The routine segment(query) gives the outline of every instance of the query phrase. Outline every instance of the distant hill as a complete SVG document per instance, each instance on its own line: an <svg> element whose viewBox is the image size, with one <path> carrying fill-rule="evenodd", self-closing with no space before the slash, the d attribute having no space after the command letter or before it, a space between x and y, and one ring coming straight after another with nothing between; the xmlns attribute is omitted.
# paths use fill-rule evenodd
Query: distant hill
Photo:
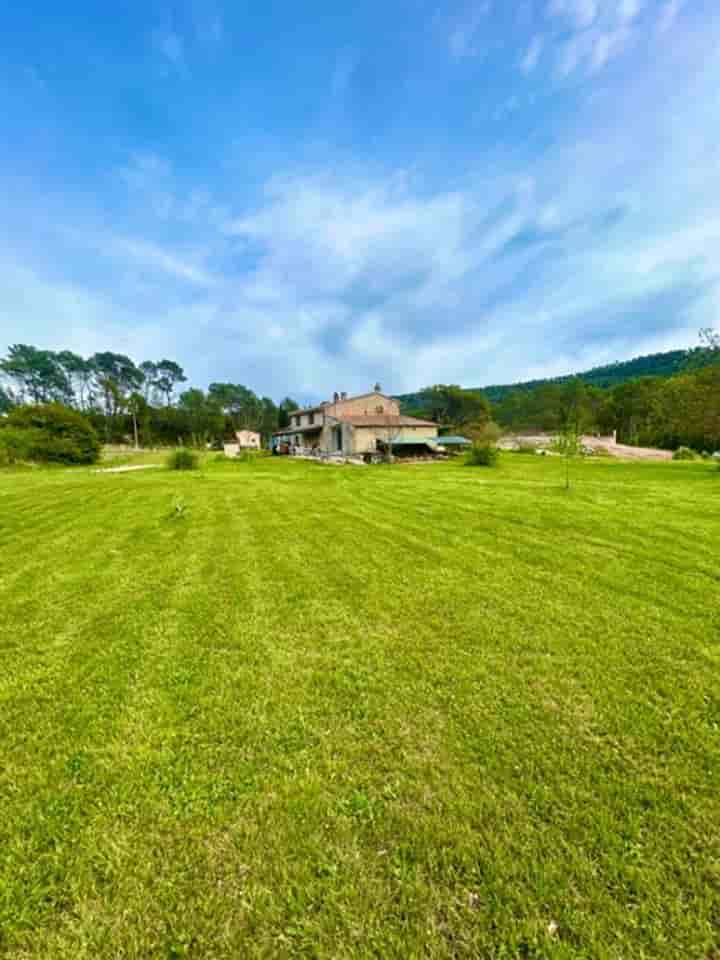
<svg viewBox="0 0 720 960"><path fill-rule="evenodd" d="M683 349L639 357L631 360L604 365L580 373L503 385L493 385L471 389L481 390L492 403L500 403L509 392L516 389L533 390L549 384L561 384L570 380L577 378L590 385L601 388L611 388L621 383L641 377L655 376L668 377L681 372L688 359L688 352ZM422 392L415 392L397 397L404 406L409 408L422 406Z"/></svg>

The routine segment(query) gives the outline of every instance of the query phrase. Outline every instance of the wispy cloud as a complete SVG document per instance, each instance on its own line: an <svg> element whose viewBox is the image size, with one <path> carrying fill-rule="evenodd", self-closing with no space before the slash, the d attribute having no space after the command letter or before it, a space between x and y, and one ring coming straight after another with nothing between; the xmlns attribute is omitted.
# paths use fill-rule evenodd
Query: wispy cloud
<svg viewBox="0 0 720 960"><path fill-rule="evenodd" d="M114 170L114 175L124 186L133 205L141 205L144 210L163 220L171 220L194 224L204 219L217 223L226 220L229 214L225 205L219 202L213 192L204 186L182 187L177 181L176 173L166 159L151 151L139 151L132 154L125 163Z"/></svg>
<svg viewBox="0 0 720 960"><path fill-rule="evenodd" d="M558 73L562 76L567 76L583 66L587 75L595 74L613 60L624 54L633 40L633 32L628 24L621 22L616 26L610 26L606 29L596 24L590 29L574 33L560 49L557 64Z"/></svg>
<svg viewBox="0 0 720 960"><path fill-rule="evenodd" d="M590 71L599 71L609 60L620 55L624 50L629 40L629 33L625 26L613 31L599 33L593 38L592 49L590 55Z"/></svg>
<svg viewBox="0 0 720 960"><path fill-rule="evenodd" d="M588 27L594 22L598 12L598 0L549 0L547 11L550 17L564 17L568 19L577 27L581 29Z"/></svg>
<svg viewBox="0 0 720 960"><path fill-rule="evenodd" d="M112 255L131 259L139 268L165 273L177 279L199 287L210 287L215 283L211 274L201 266L183 257L175 252L169 251L158 245L143 239L120 237L109 237L105 250Z"/></svg>
<svg viewBox="0 0 720 960"><path fill-rule="evenodd" d="M182 68L185 64L185 52L183 39L176 31L169 29L160 29L153 31L151 39L154 47L159 54L171 65L176 68Z"/></svg>
<svg viewBox="0 0 720 960"><path fill-rule="evenodd" d="M495 70L492 108L520 120L537 89L539 106L554 96L574 105L562 118L552 113L552 134L537 148L529 136L500 150L491 139L473 144L472 162L448 148L448 166L436 180L420 160L409 174L396 153L365 155L354 139L355 168L329 143L318 162L297 161L275 149L258 186L247 184L243 164L184 168L184 150L169 163L159 146L137 151L84 191L69 185L53 211L38 190L38 217L30 217L5 181L0 184L9 198L0 229L0 320L7 338L78 350L119 349L141 359L173 353L195 381L239 379L278 398L288 392L319 395L337 388L360 389L377 380L396 391L439 380L474 385L565 372L638 352L688 344L700 322L718 314L720 274L714 253L720 243L720 179L712 131L720 122L717 31L695 30L674 3L672 42L649 28L646 40L673 52L672 66L662 57L639 57L637 69L620 69L620 53L630 56L653 7L610 0L589 7L565 0L553 4L553 21L528 17L507 61L510 84ZM353 56L329 58L317 86L341 96L352 76ZM485 30L478 5L453 26L466 30L455 46L458 56L481 48ZM563 53L575 82L563 84L537 69ZM455 78L464 72L447 61L448 23L444 22L439 59ZM574 96L580 78L592 85L594 96ZM414 160L421 152L419 137L404 144ZM618 68L593 84L596 73L613 61ZM522 84L518 66L532 77ZM200 42L187 30L187 45ZM14 229L32 220L32 230Z"/></svg>
<svg viewBox="0 0 720 960"><path fill-rule="evenodd" d="M666 0L666 2L662 5L658 22L658 28L661 33L669 30L674 24L676 19L686 4L686 0Z"/></svg>
<svg viewBox="0 0 720 960"><path fill-rule="evenodd" d="M523 57L521 63L521 68L524 73L529 73L533 71L537 65L543 49L544 43L544 38L540 35L536 35L532 40Z"/></svg>
<svg viewBox="0 0 720 960"><path fill-rule="evenodd" d="M618 16L623 23L628 23L638 17L642 9L643 4L641 0L620 0L618 7Z"/></svg>
<svg viewBox="0 0 720 960"><path fill-rule="evenodd" d="M68 226L58 223L53 226L52 233L60 239L64 247L79 251L86 255L88 250L93 250L96 264L103 258L120 267L125 283L131 282L132 276L146 284L149 277L158 278L160 283L167 279L200 288L209 288L215 285L216 279L204 264L210 253L199 244L162 243L145 236L137 236L91 224Z"/></svg>
<svg viewBox="0 0 720 960"><path fill-rule="evenodd" d="M171 214L176 201L171 186L172 182L170 165L154 151L140 151L132 154L128 161L116 170L115 174L135 198L141 198L143 203L156 215L166 219Z"/></svg>
<svg viewBox="0 0 720 960"><path fill-rule="evenodd" d="M460 58L477 54L479 49L478 36L481 26L491 9L491 0L477 0L473 7L456 22L452 28L448 40L449 48L453 57Z"/></svg>

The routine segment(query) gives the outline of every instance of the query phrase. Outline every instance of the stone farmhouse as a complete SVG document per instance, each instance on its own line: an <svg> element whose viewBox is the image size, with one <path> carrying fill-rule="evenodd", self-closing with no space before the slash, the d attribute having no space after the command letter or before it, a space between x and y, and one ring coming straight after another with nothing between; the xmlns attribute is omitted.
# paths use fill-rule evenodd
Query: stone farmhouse
<svg viewBox="0 0 720 960"><path fill-rule="evenodd" d="M275 442L285 442L295 449L315 450L325 453L340 453L346 455L360 455L376 451L388 444L423 444L438 436L438 426L434 422L401 415L398 401L375 390L368 393L350 397L345 393L335 393L332 401L326 401L315 406L295 411L290 416L290 426L274 434Z"/></svg>

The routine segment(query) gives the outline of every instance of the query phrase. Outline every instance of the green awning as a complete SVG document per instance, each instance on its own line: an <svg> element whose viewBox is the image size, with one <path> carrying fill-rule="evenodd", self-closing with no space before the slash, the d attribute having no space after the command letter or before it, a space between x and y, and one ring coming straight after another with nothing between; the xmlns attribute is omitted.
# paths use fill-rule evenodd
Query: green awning
<svg viewBox="0 0 720 960"><path fill-rule="evenodd" d="M466 445L471 445L472 441L462 436L450 435L448 436L441 436L434 438L432 442L441 446Z"/></svg>

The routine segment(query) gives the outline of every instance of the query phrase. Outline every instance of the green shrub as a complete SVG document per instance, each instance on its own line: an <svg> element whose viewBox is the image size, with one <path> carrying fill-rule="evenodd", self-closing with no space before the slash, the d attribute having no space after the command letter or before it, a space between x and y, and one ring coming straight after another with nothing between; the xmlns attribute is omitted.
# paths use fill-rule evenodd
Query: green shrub
<svg viewBox="0 0 720 960"><path fill-rule="evenodd" d="M675 451L674 451L672 459L675 460L687 461L696 459L696 454L694 450L685 446L681 446Z"/></svg>
<svg viewBox="0 0 720 960"><path fill-rule="evenodd" d="M466 431L472 440L472 445L465 454L465 465L493 467L497 465L500 451L497 445L502 433L501 428L492 421L488 421Z"/></svg>
<svg viewBox="0 0 720 960"><path fill-rule="evenodd" d="M471 466L478 466L493 467L498 465L500 451L497 446L489 443L475 442L468 451L465 457L465 464Z"/></svg>
<svg viewBox="0 0 720 960"><path fill-rule="evenodd" d="M0 429L0 467L31 460L30 452L37 445L39 431L30 429L23 429L11 426Z"/></svg>
<svg viewBox="0 0 720 960"><path fill-rule="evenodd" d="M101 448L97 435L89 422L82 414L61 404L44 404L35 406L29 405L14 408L0 425L0 445L15 462L21 459L39 462L55 462L72 464L93 463L98 460Z"/></svg>
<svg viewBox="0 0 720 960"><path fill-rule="evenodd" d="M167 468L173 470L196 470L199 466L199 457L197 453L189 449L180 448L173 451L168 457L166 461Z"/></svg>
<svg viewBox="0 0 720 960"><path fill-rule="evenodd" d="M487 421L481 424L467 426L463 429L465 433L473 443L488 446L497 446L502 434L502 430L494 421Z"/></svg>

